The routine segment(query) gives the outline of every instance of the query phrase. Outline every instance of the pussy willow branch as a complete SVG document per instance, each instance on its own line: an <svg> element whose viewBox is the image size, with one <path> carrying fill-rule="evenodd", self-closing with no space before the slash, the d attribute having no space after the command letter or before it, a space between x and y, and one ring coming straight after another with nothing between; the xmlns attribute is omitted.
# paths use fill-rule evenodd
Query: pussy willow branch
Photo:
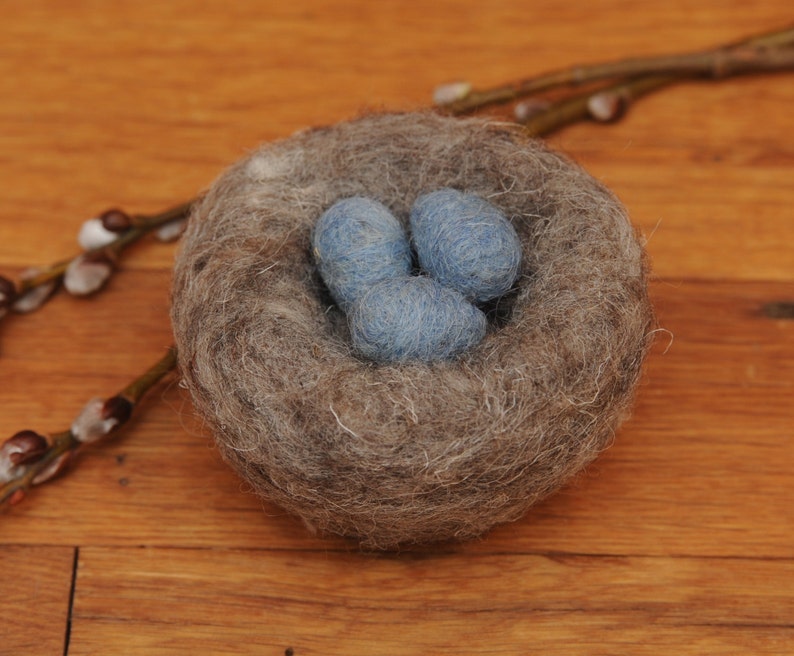
<svg viewBox="0 0 794 656"><path fill-rule="evenodd" d="M685 75L652 73L627 80L621 80L597 89L573 95L553 103L529 116L523 121L526 131L533 136L544 136L567 125L591 118L603 122L609 122L622 117L634 100L662 88L692 78ZM742 48L752 47L755 52L763 52L770 65L759 65L756 71L794 69L794 28L758 36L731 47L736 51ZM753 72L749 69L724 69L720 77Z"/></svg>
<svg viewBox="0 0 794 656"><path fill-rule="evenodd" d="M19 299L43 286L59 282L63 277L70 265L79 257L96 257L103 256L113 261L117 260L123 251L149 233L169 223L185 218L188 214L193 201L189 201L163 211L153 215L132 215L131 220L131 227L120 233L115 240L103 246L86 250L74 256L55 263L27 277L22 277L15 286L15 298Z"/></svg>
<svg viewBox="0 0 794 656"><path fill-rule="evenodd" d="M114 396L104 401L87 405L86 409L96 408L94 412L84 410L69 429L52 435L45 450L36 454L31 461L10 467L0 488L0 505L20 502L32 486L45 482L61 472L72 455L87 443L97 441L114 432L128 420L131 414L145 394L176 367L176 350L171 346L163 357ZM4 443L3 448L15 438L11 437Z"/></svg>
<svg viewBox="0 0 794 656"><path fill-rule="evenodd" d="M573 87L610 79L650 76L671 75L676 78L707 77L717 79L740 74L789 69L794 68L794 53L788 48L794 44L794 27L762 34L737 43L708 50L683 54L629 59L588 65L577 65L489 89L471 89L462 97L441 105L442 111L457 115L470 113L490 106L509 103L530 96L562 87Z"/></svg>
<svg viewBox="0 0 794 656"><path fill-rule="evenodd" d="M617 83L592 92L577 95L557 102L531 115L522 122L527 133L532 136L545 136L568 125L592 118L601 122L609 122L619 119L625 113L632 102L637 99L661 88L681 81L681 78L669 75L651 75Z"/></svg>

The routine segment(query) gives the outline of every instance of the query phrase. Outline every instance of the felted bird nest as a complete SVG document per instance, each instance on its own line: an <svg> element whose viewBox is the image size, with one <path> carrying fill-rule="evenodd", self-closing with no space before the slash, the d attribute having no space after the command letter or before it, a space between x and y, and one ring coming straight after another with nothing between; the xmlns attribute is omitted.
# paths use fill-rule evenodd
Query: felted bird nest
<svg viewBox="0 0 794 656"><path fill-rule="evenodd" d="M647 294L647 266L643 250L622 206L606 188L564 157L523 136L516 127L475 119L446 118L428 112L372 116L304 132L261 148L224 172L194 209L175 266L172 315L181 371L197 410L212 429L222 455L260 495L302 518L310 528L356 538L365 548L390 549L406 544L475 537L497 524L520 518L533 504L561 486L608 445L631 404L649 342L653 318ZM523 251L520 278L512 291L488 307L489 326L484 340L454 360L426 363L377 364L358 357L351 349L347 324L317 274L310 247L311 229L324 210L343 197L364 196L383 202L404 225L417 196L446 186L480 195L502 210L519 235Z"/></svg>

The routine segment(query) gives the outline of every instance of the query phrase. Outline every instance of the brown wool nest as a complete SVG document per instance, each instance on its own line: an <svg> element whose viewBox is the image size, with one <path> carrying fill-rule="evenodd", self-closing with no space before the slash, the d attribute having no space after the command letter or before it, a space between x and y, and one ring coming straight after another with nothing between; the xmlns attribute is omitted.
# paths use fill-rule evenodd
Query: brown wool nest
<svg viewBox="0 0 794 656"><path fill-rule="evenodd" d="M302 518L310 528L356 538L365 548L390 549L404 544L476 537L494 525L520 518L530 506L558 488L606 447L629 409L649 344L653 317L647 294L646 256L620 204L608 190L573 163L507 125L476 119L445 118L429 113L369 116L330 127L310 130L259 149L221 175L194 210L175 267L172 316L181 371L198 412L211 427L223 456L257 493ZM515 289L488 309L490 323L486 339L454 361L410 364L374 364L352 354L346 322L318 278L310 251L310 230L322 212L340 198L361 195L381 201L404 223L416 196L446 186L478 194L499 207L512 222L523 245L522 271Z"/></svg>

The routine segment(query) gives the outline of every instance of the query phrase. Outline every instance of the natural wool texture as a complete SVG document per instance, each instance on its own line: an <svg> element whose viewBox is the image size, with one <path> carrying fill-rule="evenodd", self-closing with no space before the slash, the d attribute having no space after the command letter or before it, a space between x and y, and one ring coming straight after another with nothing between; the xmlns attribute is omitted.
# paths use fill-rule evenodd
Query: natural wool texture
<svg viewBox="0 0 794 656"><path fill-rule="evenodd" d="M385 206L371 199L355 197L340 200L322 214L312 231L312 254L319 273L337 304L344 310L376 283L385 279L406 276L411 272L413 257L408 237L403 227Z"/></svg>
<svg viewBox="0 0 794 656"><path fill-rule="evenodd" d="M512 225L494 205L473 194L466 194L454 189L443 189L421 196L412 207L409 218L411 237L421 268L431 277L442 284L458 291L474 303L483 303L501 296L509 291L518 276L521 259L521 243Z"/></svg>
<svg viewBox="0 0 794 656"><path fill-rule="evenodd" d="M312 231L312 254L321 278L339 307L347 313L352 345L356 353L377 362L431 361L452 358L484 338L487 327L486 316L466 299L482 302L504 294L510 289L518 273L521 247L514 229L497 208L477 196L450 189L445 189L421 196L411 209L409 221L419 264L431 277L410 275L413 259L408 236L403 226L382 203L364 197L351 197L336 202L320 216Z"/></svg>
<svg viewBox="0 0 794 656"><path fill-rule="evenodd" d="M487 330L487 317L456 290L445 286L426 276L403 276L380 281L353 303L348 316L352 345L357 353L377 362L406 362L411 360L430 361L453 358L482 340Z"/></svg>
<svg viewBox="0 0 794 656"><path fill-rule="evenodd" d="M517 128L476 119L445 118L429 113L369 116L326 128L310 130L262 148L230 168L195 207L175 267L172 315L181 371L199 412L212 428L223 455L255 491L301 517L310 528L356 538L366 548L389 549L406 544L476 537L492 526L521 517L530 506L559 487L607 446L630 407L652 328L644 253L621 205L608 190L567 159L522 136ZM382 201L404 225L417 196L446 186L475 193L495 204L515 226L524 252L517 289L490 308L491 325L485 339L452 362L375 365L352 354L346 322L319 281L310 252L310 233L319 216L339 198L361 195Z"/></svg>

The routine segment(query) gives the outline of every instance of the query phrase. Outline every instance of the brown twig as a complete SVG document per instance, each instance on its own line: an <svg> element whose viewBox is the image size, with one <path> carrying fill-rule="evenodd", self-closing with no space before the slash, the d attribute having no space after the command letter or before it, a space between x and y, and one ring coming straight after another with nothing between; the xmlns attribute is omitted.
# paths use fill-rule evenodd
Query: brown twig
<svg viewBox="0 0 794 656"><path fill-rule="evenodd" d="M130 218L130 227L120 232L113 241L105 245L89 249L69 258L55 263L31 275L22 277L16 285L13 300L9 299L7 303L13 310L14 304L22 300L27 296L44 287L55 285L61 281L69 268L78 258L97 261L103 259L109 262L115 262L124 250L147 234L165 225L186 218L194 201L189 201L153 215L135 215ZM42 300L46 300L47 294Z"/></svg>
<svg viewBox="0 0 794 656"><path fill-rule="evenodd" d="M105 437L127 422L132 412L144 395L176 367L176 350L172 346L161 359L123 389L116 395L105 400L95 399L88 403L69 429L52 435L46 448L41 448L44 439L31 431L22 431L4 442L0 449L0 506L20 502L32 486L48 481L62 471L76 452L85 444L95 442Z"/></svg>
<svg viewBox="0 0 794 656"><path fill-rule="evenodd" d="M489 106L509 103L526 97L562 87L574 87L609 79L630 78L641 76L709 77L717 79L739 74L788 69L794 68L794 51L790 48L794 43L794 27L764 34L730 45L709 50L677 55L628 59L590 65L580 65L558 70L493 88L480 90L471 89L462 97L441 106L441 110L456 115L471 113Z"/></svg>
<svg viewBox="0 0 794 656"><path fill-rule="evenodd" d="M621 118L634 100L661 88L682 81L678 77L665 75L643 77L609 86L594 92L577 95L549 105L548 107L529 116L522 124L529 135L538 137L547 135L568 125L590 118L600 122L610 122Z"/></svg>

